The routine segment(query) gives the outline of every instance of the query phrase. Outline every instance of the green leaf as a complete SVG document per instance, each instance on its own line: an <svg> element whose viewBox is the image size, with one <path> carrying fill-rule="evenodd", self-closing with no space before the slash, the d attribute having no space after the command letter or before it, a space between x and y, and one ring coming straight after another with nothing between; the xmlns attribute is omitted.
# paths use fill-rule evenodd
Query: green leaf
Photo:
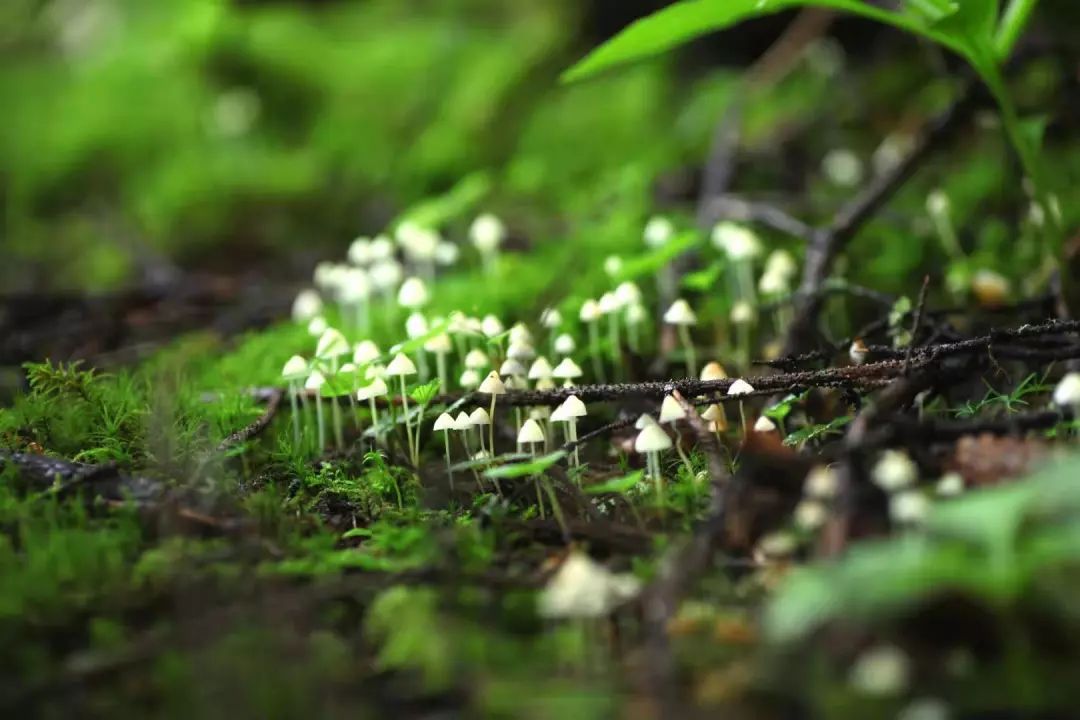
<svg viewBox="0 0 1080 720"><path fill-rule="evenodd" d="M686 274L683 278L682 283L683 287L689 290L701 292L706 292L716 287L717 283L724 268L724 263L718 260L712 263L709 267Z"/></svg>
<svg viewBox="0 0 1080 720"><path fill-rule="evenodd" d="M625 261L618 275L618 279L627 280L649 275L653 275L676 258L699 243L700 238L696 231L685 231L672 238L664 245L650 252Z"/></svg>
<svg viewBox="0 0 1080 720"><path fill-rule="evenodd" d="M588 486L583 488L584 492L591 495L606 494L625 494L639 484L645 471L639 470L624 476L608 480L602 483Z"/></svg>
<svg viewBox="0 0 1080 720"><path fill-rule="evenodd" d="M427 405L438 393L440 389L440 381L436 378L424 384L414 387L410 392L410 398L417 403L421 405Z"/></svg>
<svg viewBox="0 0 1080 720"><path fill-rule="evenodd" d="M443 195L427 199L412 207L402 214L401 222L413 222L425 228L436 228L471 211L490 192L493 183L490 175L485 172L475 172L462 179Z"/></svg>
<svg viewBox="0 0 1080 720"><path fill-rule="evenodd" d="M863 16L931 39L968 58L969 45L965 39L935 29L926 20L913 15L891 12L859 0L684 0L637 21L591 53L563 74L563 82L577 81L618 65L656 55L674 48L709 33L731 27L746 19L771 14L795 7L812 6L830 8Z"/></svg>
<svg viewBox="0 0 1080 720"><path fill-rule="evenodd" d="M560 450L537 458L531 462L508 464L489 469L483 474L488 478L495 479L524 477L541 474L560 460L566 455L565 451Z"/></svg>
<svg viewBox="0 0 1080 720"><path fill-rule="evenodd" d="M796 404L803 401L809 393L809 390L796 394L789 394L776 404L766 408L763 412L766 416L778 422L783 421L792 411Z"/></svg>
<svg viewBox="0 0 1080 720"><path fill-rule="evenodd" d="M988 46L992 43L997 22L998 10L998 0L964 0L954 4L954 11L936 21L937 29L974 44L982 44Z"/></svg>
<svg viewBox="0 0 1080 720"><path fill-rule="evenodd" d="M833 434L841 434L841 429L853 420L852 416L845 415L835 418L826 424L810 425L793 432L783 439L783 445L795 446L815 439Z"/></svg>
<svg viewBox="0 0 1080 720"><path fill-rule="evenodd" d="M368 538L372 536L372 529L358 527L356 528L352 528L341 535L342 539L347 539L359 537Z"/></svg>

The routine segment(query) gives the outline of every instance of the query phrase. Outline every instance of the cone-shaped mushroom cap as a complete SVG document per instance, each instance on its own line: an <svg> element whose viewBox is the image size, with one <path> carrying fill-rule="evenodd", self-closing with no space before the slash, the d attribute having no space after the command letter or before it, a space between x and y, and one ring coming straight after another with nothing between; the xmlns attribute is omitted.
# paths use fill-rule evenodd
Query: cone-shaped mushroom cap
<svg viewBox="0 0 1080 720"><path fill-rule="evenodd" d="M308 323L307 328L309 335L314 336L320 336L327 329L328 325L326 319L320 315L312 318Z"/></svg>
<svg viewBox="0 0 1080 720"><path fill-rule="evenodd" d="M638 325L646 321L648 314L643 305L639 302L635 301L628 304L625 311L625 319L628 324L634 325Z"/></svg>
<svg viewBox="0 0 1080 720"><path fill-rule="evenodd" d="M513 358L507 358L498 369L499 374L505 376L525 376L527 370L521 362Z"/></svg>
<svg viewBox="0 0 1080 720"><path fill-rule="evenodd" d="M429 352L439 355L447 354L453 351L453 344L448 334L444 333L440 333L424 343L424 349Z"/></svg>
<svg viewBox="0 0 1080 720"><path fill-rule="evenodd" d="M718 404L712 404L707 407L705 411L701 413L701 417L707 421L714 422L726 418L722 407Z"/></svg>
<svg viewBox="0 0 1080 720"><path fill-rule="evenodd" d="M535 389L541 391L546 391L555 389L556 386L554 380L550 377L545 377L537 380L535 384Z"/></svg>
<svg viewBox="0 0 1080 720"><path fill-rule="evenodd" d="M386 373L386 367L380 364L374 364L367 367L364 374L366 380L380 379L385 377Z"/></svg>
<svg viewBox="0 0 1080 720"><path fill-rule="evenodd" d="M574 551L565 559L539 596L537 609L540 616L548 618L601 618L607 616L621 605L632 599L640 592L641 582L631 574L614 574L579 551Z"/></svg>
<svg viewBox="0 0 1080 720"><path fill-rule="evenodd" d="M481 380L479 373L475 370L470 368L463 371L459 379L459 384L464 388L469 389L477 387Z"/></svg>
<svg viewBox="0 0 1080 720"><path fill-rule="evenodd" d="M567 422L571 419L564 413L564 406L561 404L552 411L549 419L553 422Z"/></svg>
<svg viewBox="0 0 1080 720"><path fill-rule="evenodd" d="M772 432L776 431L777 427L773 421L769 417L762 415L756 421L753 427L754 432Z"/></svg>
<svg viewBox="0 0 1080 720"><path fill-rule="evenodd" d="M499 335L504 331L504 327L501 321L494 315L488 314L481 320L481 331L485 336L490 338Z"/></svg>
<svg viewBox="0 0 1080 720"><path fill-rule="evenodd" d="M543 356L539 356L531 365L528 370L528 378L534 380L552 377L553 369L548 360Z"/></svg>
<svg viewBox="0 0 1080 720"><path fill-rule="evenodd" d="M522 444L529 443L537 443L544 442L544 434L542 429L536 420L529 418L520 428L517 438L517 442Z"/></svg>
<svg viewBox="0 0 1080 720"><path fill-rule="evenodd" d="M367 364L378 358L382 354L379 348L372 340L365 340L360 342L355 346L353 356L353 362L359 365Z"/></svg>
<svg viewBox="0 0 1080 720"><path fill-rule="evenodd" d="M755 316L755 312L753 306L744 299L735 303L732 308L730 314L731 322L737 325L744 324L752 322Z"/></svg>
<svg viewBox="0 0 1080 720"><path fill-rule="evenodd" d="M492 370L481 383L478 388L479 392L495 395L506 394L506 388L498 373Z"/></svg>
<svg viewBox="0 0 1080 720"><path fill-rule="evenodd" d="M317 343L316 352L316 356L320 358L329 358L338 357L348 354L349 350L349 345L343 334L335 328L327 328L321 335Z"/></svg>
<svg viewBox="0 0 1080 720"><path fill-rule="evenodd" d="M289 380L297 380L306 378L308 371L308 363L300 355L294 355L288 359L283 368L282 373L283 378Z"/></svg>
<svg viewBox="0 0 1080 720"><path fill-rule="evenodd" d="M317 291L310 289L306 289L297 294L292 307L292 316L295 322L300 323L307 322L322 312L323 305L321 297Z"/></svg>
<svg viewBox="0 0 1080 720"><path fill-rule="evenodd" d="M597 302L597 306L600 313L606 315L618 311L622 304L614 292L605 292Z"/></svg>
<svg viewBox="0 0 1080 720"><path fill-rule="evenodd" d="M634 425L635 429L640 430L649 425L657 425L656 420L647 414L643 414L636 420Z"/></svg>
<svg viewBox="0 0 1080 720"><path fill-rule="evenodd" d="M657 424L651 423L643 427L635 439L634 446L635 451L641 453L646 453L662 451L672 447L672 442L665 431Z"/></svg>
<svg viewBox="0 0 1080 720"><path fill-rule="evenodd" d="M562 317L560 311L555 308L547 308L541 313L540 320L541 325L546 328L556 328L562 324Z"/></svg>
<svg viewBox="0 0 1080 720"><path fill-rule="evenodd" d="M633 281L624 281L618 285L614 293L619 302L620 306L640 303L642 295L639 287Z"/></svg>
<svg viewBox="0 0 1080 720"><path fill-rule="evenodd" d="M495 251L504 240L506 233L505 224L496 216L488 212L475 218L469 229L469 236L472 243L481 253L485 254Z"/></svg>
<svg viewBox="0 0 1080 720"><path fill-rule="evenodd" d="M438 416L433 425L433 431L439 431L441 430L446 431L455 429L455 419L449 414L444 412Z"/></svg>
<svg viewBox="0 0 1080 720"><path fill-rule="evenodd" d="M416 365L407 356L402 353L398 353L391 361L386 368L386 374L390 376L399 376L412 375L417 373Z"/></svg>
<svg viewBox="0 0 1080 720"><path fill-rule="evenodd" d="M729 387L727 393L728 396L738 396L750 394L755 391L752 385L740 378L735 380Z"/></svg>
<svg viewBox="0 0 1080 720"><path fill-rule="evenodd" d="M697 323L697 317L685 299L678 299L672 304L664 314L663 319L665 323L676 325L693 325Z"/></svg>
<svg viewBox="0 0 1080 720"><path fill-rule="evenodd" d="M580 377L583 373L581 368L572 359L567 357L562 360L552 371L552 376L561 379L572 379Z"/></svg>
<svg viewBox="0 0 1080 720"><path fill-rule="evenodd" d="M522 361L527 361L532 359L536 354L534 348L526 342L520 341L512 341L507 350L507 357Z"/></svg>
<svg viewBox="0 0 1080 720"><path fill-rule="evenodd" d="M532 334L527 325L522 322L517 322L510 328L509 337L511 344L518 343L522 343L527 345L531 345L533 340Z"/></svg>
<svg viewBox="0 0 1080 720"><path fill-rule="evenodd" d="M427 303L429 299L429 293L426 285L423 280L417 277L409 277L401 285L398 292L398 303L403 307L413 309L421 307Z"/></svg>
<svg viewBox="0 0 1080 720"><path fill-rule="evenodd" d="M717 361L709 361L703 368L700 374L700 380L705 381L713 381L727 378L728 376L723 367Z"/></svg>
<svg viewBox="0 0 1080 720"><path fill-rule="evenodd" d="M425 316L419 312L413 312L407 318L405 325L406 334L408 338L413 339L418 338L424 335L428 332L429 328L428 322Z"/></svg>
<svg viewBox="0 0 1080 720"><path fill-rule="evenodd" d="M380 397L388 394L388 388L385 382L382 378L376 378L366 386L360 388L357 392L357 399L361 401L369 400L374 397Z"/></svg>
<svg viewBox="0 0 1080 720"><path fill-rule="evenodd" d="M674 422L686 417L686 413L682 406L674 396L669 394L663 399L660 411L659 419L659 423Z"/></svg>
<svg viewBox="0 0 1080 720"><path fill-rule="evenodd" d="M325 378L321 372L315 370L310 374L305 382L305 389L312 390L319 390L325 383Z"/></svg>
<svg viewBox="0 0 1080 720"><path fill-rule="evenodd" d="M1053 400L1056 405L1063 407L1076 407L1080 406L1080 373L1076 372L1068 373L1060 380L1053 393Z"/></svg>
<svg viewBox="0 0 1080 720"><path fill-rule="evenodd" d="M473 349L466 354L464 362L466 367L475 370L481 369L488 366L490 361L487 355L482 351L478 349Z"/></svg>
<svg viewBox="0 0 1080 720"><path fill-rule="evenodd" d="M487 425L491 424L491 419L486 409L479 407L470 412L469 418L472 425Z"/></svg>
<svg viewBox="0 0 1080 720"><path fill-rule="evenodd" d="M461 410L455 419L454 424L454 429L461 431L469 430L473 426L473 422L469 414Z"/></svg>
<svg viewBox="0 0 1080 720"><path fill-rule="evenodd" d="M555 352L561 355L568 355L574 352L576 348L576 343L573 337L568 334L564 333L557 336L554 343Z"/></svg>
<svg viewBox="0 0 1080 720"><path fill-rule="evenodd" d="M585 322L595 322L601 315L600 309L596 300L591 299L587 299L583 304L579 312L579 318Z"/></svg>
<svg viewBox="0 0 1080 720"><path fill-rule="evenodd" d="M855 338L849 349L849 357L853 364L860 365L866 361L869 351L868 347L861 338Z"/></svg>
<svg viewBox="0 0 1080 720"><path fill-rule="evenodd" d="M583 417L587 415L587 409L585 403L579 399L576 395L570 395L560 406L567 418L572 418Z"/></svg>
<svg viewBox="0 0 1080 720"><path fill-rule="evenodd" d="M646 245L651 248L659 248L668 242L675 232L675 228L672 222L668 218L661 216L655 216L650 219L645 226L643 236Z"/></svg>

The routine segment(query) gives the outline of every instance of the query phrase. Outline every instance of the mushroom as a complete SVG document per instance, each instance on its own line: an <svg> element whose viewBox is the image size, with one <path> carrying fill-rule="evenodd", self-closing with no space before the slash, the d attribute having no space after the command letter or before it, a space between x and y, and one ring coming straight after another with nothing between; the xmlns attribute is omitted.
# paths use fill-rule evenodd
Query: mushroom
<svg viewBox="0 0 1080 720"><path fill-rule="evenodd" d="M556 413L552 413L552 421L565 422L568 426L568 440L575 443L578 439L577 430L577 418L587 416L587 409L584 403L575 395L571 395L557 408L558 418L556 420ZM575 444L573 459L575 466L580 466L579 449Z"/></svg>
<svg viewBox="0 0 1080 720"><path fill-rule="evenodd" d="M672 394L668 394L664 398L661 405L659 420L660 424L670 423L674 429L675 423L679 420L686 418L687 414L681 403ZM681 436L676 429L675 434L676 440L675 445L677 452L690 478L696 477L693 466L688 457L681 447Z"/></svg>
<svg viewBox="0 0 1080 720"><path fill-rule="evenodd" d="M554 341L553 346L554 352L558 355L565 357L573 353L576 349L576 343L572 335L564 333L557 336Z"/></svg>
<svg viewBox="0 0 1080 720"><path fill-rule="evenodd" d="M386 367L386 374L391 377L398 377L400 381L400 395L402 403L404 422L406 430L408 444L414 465L418 465L418 457L413 455L413 434L409 415L408 398L406 390L406 376L417 374L416 366L407 356L399 352Z"/></svg>
<svg viewBox="0 0 1080 720"><path fill-rule="evenodd" d="M697 324L697 317L685 299L680 298L675 301L664 314L663 319L665 323L676 326L681 341L686 352L688 376L693 377L697 375L695 354L694 347L689 332L689 327Z"/></svg>
<svg viewBox="0 0 1080 720"><path fill-rule="evenodd" d="M451 465L449 431L457 429L455 419L449 414L444 412L437 417L433 425L433 432L443 431L446 462L451 494L454 490L453 472Z"/></svg>
<svg viewBox="0 0 1080 720"><path fill-rule="evenodd" d="M323 308L323 301L318 291L311 289L305 289L298 293L294 300L291 311L292 319L299 324L308 323L314 318L321 315Z"/></svg>
<svg viewBox="0 0 1080 720"><path fill-rule="evenodd" d="M1065 409L1070 409L1074 411L1080 410L1080 372L1070 372L1063 376L1055 388L1052 397L1054 404Z"/></svg>
<svg viewBox="0 0 1080 720"><path fill-rule="evenodd" d="M477 217L470 226L469 233L470 239L475 248L479 251L486 272L491 273L494 269L497 261L499 249L507 234L505 224L496 216L488 212Z"/></svg>
<svg viewBox="0 0 1080 720"><path fill-rule="evenodd" d="M871 472L872 481L887 493L895 493L906 489L914 484L918 478L918 468L908 455L900 450L884 450Z"/></svg>
<svg viewBox="0 0 1080 720"><path fill-rule="evenodd" d="M342 333L334 328L327 328L320 337L317 344L315 355L318 362L329 361L330 373L333 381L337 381L340 357L346 355L350 352L350 346ZM340 407L336 401L331 406L332 419L336 446L340 449L343 445L343 431Z"/></svg>
<svg viewBox="0 0 1080 720"><path fill-rule="evenodd" d="M293 420L294 436L294 444L299 446L301 437L301 422L298 404L299 383L307 377L309 370L308 362L298 355L294 355L287 360L283 367L282 376L287 382Z"/></svg>
<svg viewBox="0 0 1080 720"><path fill-rule="evenodd" d="M869 354L869 349L864 341L860 338L856 337L851 344L849 348L849 358L854 365L861 365L865 363Z"/></svg>
<svg viewBox="0 0 1080 720"><path fill-rule="evenodd" d="M595 377L597 382L605 382L603 366L600 355L599 337L597 324L601 316L599 304L596 300L586 299L579 312L579 319L586 324L589 338L590 353Z"/></svg>
<svg viewBox="0 0 1080 720"><path fill-rule="evenodd" d="M623 304L615 292L605 292L596 303L600 315L608 317L608 325L610 352L615 371L617 377L623 375L622 362L620 334L619 312L622 308Z"/></svg>
<svg viewBox="0 0 1080 720"><path fill-rule="evenodd" d="M322 407L321 390L325 382L325 377L319 370L312 370L305 381L305 389L310 390L315 392L316 413L317 419L318 440L320 452L325 446L325 425Z"/></svg>
<svg viewBox="0 0 1080 720"><path fill-rule="evenodd" d="M635 598L641 591L641 582L631 574L614 574L579 550L572 550L538 596L538 612L542 617L556 619L599 619L609 615L617 608Z"/></svg>
<svg viewBox="0 0 1080 720"><path fill-rule="evenodd" d="M445 392L449 390L448 375L446 356L453 351L453 344L450 337L447 333L439 333L424 343L424 350L435 355L437 374L441 391Z"/></svg>
<svg viewBox="0 0 1080 720"><path fill-rule="evenodd" d="M372 427L375 434L376 440L378 440L378 412L376 400L377 397L382 397L388 394L389 390L384 380L380 377L375 377L368 385L361 387L357 390L356 397L358 401L368 401L372 418Z"/></svg>
<svg viewBox="0 0 1080 720"><path fill-rule="evenodd" d="M471 425L479 428L478 432L480 448L480 452L483 453L485 449L483 426L490 426L492 422L491 417L487 410L482 407L478 407L470 413L469 418ZM489 456L493 456L493 453L489 453Z"/></svg>
<svg viewBox="0 0 1080 720"><path fill-rule="evenodd" d="M477 390L482 393L486 393L490 395L489 426L489 439L490 451L493 457L495 456L494 433L494 425L495 409L497 396L506 393L506 387L496 371L491 371L480 385Z"/></svg>
<svg viewBox="0 0 1080 720"><path fill-rule="evenodd" d="M655 484L658 502L663 508L663 488L662 475L659 457L660 452L672 448L672 441L660 425L654 422L646 422L635 439L634 446L635 451L647 455L647 474L653 478Z"/></svg>
<svg viewBox="0 0 1080 720"><path fill-rule="evenodd" d="M751 384L740 378L734 381L729 387L727 393L728 397L740 397L739 403L741 424L740 429L745 433L746 424L744 404L741 397L756 392Z"/></svg>

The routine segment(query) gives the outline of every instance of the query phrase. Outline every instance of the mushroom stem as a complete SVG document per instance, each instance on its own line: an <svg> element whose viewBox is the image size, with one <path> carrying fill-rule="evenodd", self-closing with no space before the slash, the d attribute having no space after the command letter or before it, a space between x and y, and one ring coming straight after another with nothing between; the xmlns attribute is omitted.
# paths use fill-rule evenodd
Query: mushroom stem
<svg viewBox="0 0 1080 720"><path fill-rule="evenodd" d="M686 469L689 476L696 483L697 481L693 466L689 458L681 446L681 436L676 433L676 440L675 444L677 452Z"/></svg>
<svg viewBox="0 0 1080 720"><path fill-rule="evenodd" d="M680 340L685 348L688 373L688 377L697 378L697 371L696 358L694 346L690 335L688 326L685 324L678 324L677 329Z"/></svg>
<svg viewBox="0 0 1080 720"><path fill-rule="evenodd" d="M497 395L493 392L491 396L489 414L490 419L489 428L489 451L493 459L495 456L494 430L495 418L495 408Z"/></svg>
<svg viewBox="0 0 1080 720"><path fill-rule="evenodd" d="M533 475L534 486L540 517L541 519L545 519L546 517L541 489L540 485L539 474ZM536 443L529 443L530 447L530 455L533 462L536 460Z"/></svg>
<svg viewBox="0 0 1080 720"><path fill-rule="evenodd" d="M412 454L413 442L412 430L409 417L409 410L407 398L405 376L400 374L401 395L403 411L403 418L406 429L408 446L410 451L410 455ZM416 465L414 460L414 466Z"/></svg>
<svg viewBox="0 0 1080 720"><path fill-rule="evenodd" d="M744 403L741 399L739 402L740 416L740 431L744 441L746 436L747 426L745 415Z"/></svg>
<svg viewBox="0 0 1080 720"><path fill-rule="evenodd" d="M376 444L379 439L379 432L378 427L379 423L378 416L378 407L374 396L369 398L369 404L372 420L372 427L374 432Z"/></svg>
<svg viewBox="0 0 1080 720"><path fill-rule="evenodd" d="M339 403L335 399L331 406L331 410L334 433L335 443L336 448L340 450L344 444L341 412ZM338 360L336 356L331 359L331 374L336 384L338 371Z"/></svg>
<svg viewBox="0 0 1080 720"><path fill-rule="evenodd" d="M449 389L446 356L445 352L436 353L436 361L438 378L441 392L446 393Z"/></svg>
<svg viewBox="0 0 1080 720"><path fill-rule="evenodd" d="M325 426L321 393L316 395L315 403L318 428L318 449L320 453L326 444L325 431Z"/></svg>
<svg viewBox="0 0 1080 720"><path fill-rule="evenodd" d="M659 459L659 451L650 451L647 456L648 473L653 477L657 498L657 502L663 513L664 501L664 492Z"/></svg>
<svg viewBox="0 0 1080 720"><path fill-rule="evenodd" d="M454 479L451 464L449 430L444 430L444 443L446 460L451 496L454 491Z"/></svg>
<svg viewBox="0 0 1080 720"><path fill-rule="evenodd" d="M621 361L619 319L617 311L608 313L609 331L609 341L611 345L611 356L614 366L614 371L617 378L623 376Z"/></svg>
<svg viewBox="0 0 1080 720"><path fill-rule="evenodd" d="M574 450L574 466L576 467L580 466L579 447L576 443L578 439L576 425L577 423L576 418L571 418L568 424L569 428L569 441L575 443Z"/></svg>
<svg viewBox="0 0 1080 720"><path fill-rule="evenodd" d="M297 382L291 379L288 384L293 423L294 446L298 447L300 443L301 430L299 410L297 394Z"/></svg>
<svg viewBox="0 0 1080 720"><path fill-rule="evenodd" d="M602 384L606 382L602 361L600 353L598 328L595 320L587 320L589 339L591 360L596 381Z"/></svg>
<svg viewBox="0 0 1080 720"><path fill-rule="evenodd" d="M429 377L429 370L427 358L427 352L421 348L417 351L419 376L421 382L426 382Z"/></svg>

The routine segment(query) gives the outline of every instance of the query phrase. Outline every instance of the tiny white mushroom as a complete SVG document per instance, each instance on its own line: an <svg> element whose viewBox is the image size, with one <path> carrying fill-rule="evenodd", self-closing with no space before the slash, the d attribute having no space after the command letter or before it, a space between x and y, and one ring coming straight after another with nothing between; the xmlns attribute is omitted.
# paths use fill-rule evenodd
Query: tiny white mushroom
<svg viewBox="0 0 1080 720"><path fill-rule="evenodd" d="M493 457L495 456L494 433L494 423L496 400L498 396L506 393L506 387L496 371L491 371L480 385L477 390L482 393L486 393L490 395L489 426L489 449Z"/></svg>
<svg viewBox="0 0 1080 720"><path fill-rule="evenodd" d="M925 519L930 507L930 502L924 494L917 490L905 490L891 495L889 503L889 513L892 521L900 525L915 525L920 523Z"/></svg>
<svg viewBox="0 0 1080 720"><path fill-rule="evenodd" d="M765 415L761 415L756 421L753 427L753 431L760 433L769 433L777 431L777 427L774 421Z"/></svg>
<svg viewBox="0 0 1080 720"><path fill-rule="evenodd" d="M849 682L856 691L866 695L877 696L895 696L904 692L909 685L911 670L909 658L902 650L894 646L887 645L876 647L866 651L857 658L850 671Z"/></svg>
<svg viewBox="0 0 1080 720"><path fill-rule="evenodd" d="M654 422L648 422L639 432L635 439L634 446L635 451L646 455L647 459L648 474L653 478L656 490L658 503L663 508L663 483L659 453L672 447L672 442L670 438L660 425Z"/></svg>
<svg viewBox="0 0 1080 720"><path fill-rule="evenodd" d="M941 497L954 497L962 494L965 489L965 482L963 477L959 472L952 471L944 474L938 481L935 488L936 494Z"/></svg>
<svg viewBox="0 0 1080 720"><path fill-rule="evenodd" d="M586 324L589 338L589 349L594 372L597 381L605 382L603 367L600 355L600 345L598 323L602 315L599 304L595 299L586 299L579 311L579 319Z"/></svg>
<svg viewBox="0 0 1080 720"><path fill-rule="evenodd" d="M562 356L567 356L573 353L576 349L576 343L573 337L568 334L564 333L557 336L554 341L553 348L556 354Z"/></svg>
<svg viewBox="0 0 1080 720"><path fill-rule="evenodd" d="M433 432L443 431L446 462L451 492L452 493L454 488L453 473L451 465L449 437L449 431L456 429L456 423L454 418L449 414L444 412L437 417L433 425Z"/></svg>
<svg viewBox="0 0 1080 720"><path fill-rule="evenodd" d="M572 386L574 380L582 376L583 372L581 368L571 358L566 357L552 370L552 377L565 381L564 386Z"/></svg>
<svg viewBox="0 0 1080 720"><path fill-rule="evenodd" d="M865 363L869 354L869 349L865 343L861 338L855 338L849 349L849 358L854 365L861 365Z"/></svg>
<svg viewBox="0 0 1080 720"><path fill-rule="evenodd" d="M871 472L872 480L885 492L892 493L902 490L914 484L918 478L918 469L908 455L902 451L889 449L883 452Z"/></svg>
<svg viewBox="0 0 1080 720"><path fill-rule="evenodd" d="M1075 411L1080 410L1080 372L1068 372L1058 383L1053 392L1053 402L1060 407L1074 410Z"/></svg>
<svg viewBox="0 0 1080 720"><path fill-rule="evenodd" d="M323 307L322 299L320 295L316 290L310 289L300 291L295 298L292 306L291 313L294 322L301 323L306 323L322 313Z"/></svg>
<svg viewBox="0 0 1080 720"><path fill-rule="evenodd" d="M294 444L299 446L301 437L301 419L298 405L299 383L307 378L309 370L309 364L304 358L298 355L294 355L287 360L282 369L282 376L287 382L293 420L294 438Z"/></svg>
<svg viewBox="0 0 1080 720"><path fill-rule="evenodd" d="M416 310L427 304L430 298L428 288L422 279L417 277L409 277L401 285L398 292L398 304L405 308L412 310Z"/></svg>
<svg viewBox="0 0 1080 720"><path fill-rule="evenodd" d="M354 346L353 357L353 362L358 365L366 365L377 359L382 354L379 348L372 340L363 340Z"/></svg>
<svg viewBox="0 0 1080 720"><path fill-rule="evenodd" d="M686 300L680 298L674 301L672 305L665 311L663 318L665 323L676 326L677 331L686 353L688 376L693 377L697 375L695 352L692 340L689 331L689 327L697 324L697 317Z"/></svg>
<svg viewBox="0 0 1080 720"><path fill-rule="evenodd" d="M606 617L620 606L635 598L641 590L641 582L631 574L614 574L579 551L572 551L559 567L539 596L537 610L541 617L556 619L576 618L581 619L596 619Z"/></svg>
<svg viewBox="0 0 1080 720"><path fill-rule="evenodd" d="M813 468L807 475L804 481L804 495L811 498L820 499L830 499L835 497L839 489L839 481L835 472L829 467L820 465Z"/></svg>
<svg viewBox="0 0 1080 720"><path fill-rule="evenodd" d="M413 433L409 413L408 400L405 376L417 374L416 366L404 353L397 353L386 368L386 374L391 377L398 377L400 381L400 395L402 403L404 422L406 429L407 438L414 465L418 464L418 449L414 451ZM417 438L419 435L419 428L417 428Z"/></svg>
<svg viewBox="0 0 1080 720"><path fill-rule="evenodd" d="M686 413L683 407L674 396L669 394L664 397L661 406L659 417L659 423L673 423L686 417Z"/></svg>

